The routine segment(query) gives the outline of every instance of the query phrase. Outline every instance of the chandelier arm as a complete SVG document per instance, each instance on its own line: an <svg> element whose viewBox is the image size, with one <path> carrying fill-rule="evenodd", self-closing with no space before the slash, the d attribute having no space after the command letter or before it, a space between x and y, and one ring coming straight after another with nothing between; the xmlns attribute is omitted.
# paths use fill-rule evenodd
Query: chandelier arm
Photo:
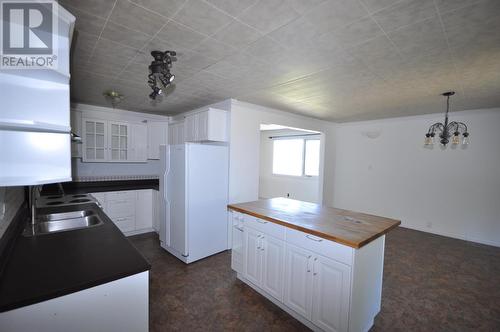
<svg viewBox="0 0 500 332"><path fill-rule="evenodd" d="M429 133L436 133L436 131L443 131L443 130L444 127L442 123L436 123L432 125L431 125L429 129Z"/></svg>
<svg viewBox="0 0 500 332"><path fill-rule="evenodd" d="M463 132L468 132L468 129L466 124L461 122L457 122L458 126L462 128L463 130Z"/></svg>
<svg viewBox="0 0 500 332"><path fill-rule="evenodd" d="M454 133L458 131L458 123L454 121L448 124L448 131L452 133Z"/></svg>
<svg viewBox="0 0 500 332"><path fill-rule="evenodd" d="M459 122L454 121L450 123L450 129L453 128L453 133L457 132L462 133L467 132L467 127L464 123L460 122Z"/></svg>

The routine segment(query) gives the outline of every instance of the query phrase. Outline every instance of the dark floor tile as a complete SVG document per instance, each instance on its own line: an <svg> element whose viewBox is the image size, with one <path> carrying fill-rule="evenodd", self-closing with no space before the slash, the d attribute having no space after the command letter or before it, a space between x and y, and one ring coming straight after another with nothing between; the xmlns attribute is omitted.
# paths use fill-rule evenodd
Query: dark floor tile
<svg viewBox="0 0 500 332"><path fill-rule="evenodd" d="M383 289L381 310L371 331L500 331L500 248L482 245L402 228L398 228L387 235L386 242ZM308 331L306 327L285 312L239 280L230 268L230 252L223 252L192 264L186 265L162 249L156 234L150 233L128 238L152 265L150 276L150 331Z"/></svg>

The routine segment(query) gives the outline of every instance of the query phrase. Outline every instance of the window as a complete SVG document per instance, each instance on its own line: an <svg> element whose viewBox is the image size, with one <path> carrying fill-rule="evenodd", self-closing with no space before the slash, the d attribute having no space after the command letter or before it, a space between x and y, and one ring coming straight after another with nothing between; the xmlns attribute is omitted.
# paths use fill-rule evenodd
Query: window
<svg viewBox="0 0 500 332"><path fill-rule="evenodd" d="M305 140L305 157L304 166L305 164L304 174L307 176L319 176L319 170L320 148L320 140Z"/></svg>
<svg viewBox="0 0 500 332"><path fill-rule="evenodd" d="M298 176L302 175L304 140L302 139L279 139L273 141L273 173L276 174Z"/></svg>
<svg viewBox="0 0 500 332"><path fill-rule="evenodd" d="M320 139L300 139L277 139L273 141L273 174L295 176L319 176L320 143Z"/></svg>

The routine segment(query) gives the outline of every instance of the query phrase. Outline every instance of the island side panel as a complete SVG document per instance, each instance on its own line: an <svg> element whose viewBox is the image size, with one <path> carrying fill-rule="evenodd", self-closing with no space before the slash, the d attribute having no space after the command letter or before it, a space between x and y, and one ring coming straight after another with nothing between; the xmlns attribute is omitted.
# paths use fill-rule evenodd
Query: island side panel
<svg viewBox="0 0 500 332"><path fill-rule="evenodd" d="M362 331L367 331L372 327L375 317L379 312L381 308L381 301L383 274L385 239L385 235L380 237L363 247L354 251L352 274L351 296L349 326L349 331L355 332Z"/></svg>
<svg viewBox="0 0 500 332"><path fill-rule="evenodd" d="M75 332L129 331L147 332L149 328L149 271L144 272L63 296L54 298L46 301L0 313L0 331L8 331Z"/></svg>

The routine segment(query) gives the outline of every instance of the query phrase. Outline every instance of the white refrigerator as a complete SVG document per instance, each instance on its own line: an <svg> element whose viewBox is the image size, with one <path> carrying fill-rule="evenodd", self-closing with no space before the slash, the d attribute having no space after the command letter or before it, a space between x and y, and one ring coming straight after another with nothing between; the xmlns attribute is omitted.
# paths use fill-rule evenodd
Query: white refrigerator
<svg viewBox="0 0 500 332"><path fill-rule="evenodd" d="M160 243L163 248L184 262L190 263L225 250L228 248L227 240L228 168L228 146L221 144L208 144L186 143L177 145L161 145L160 150L160 156L162 168L160 183L161 206L160 211Z"/></svg>

